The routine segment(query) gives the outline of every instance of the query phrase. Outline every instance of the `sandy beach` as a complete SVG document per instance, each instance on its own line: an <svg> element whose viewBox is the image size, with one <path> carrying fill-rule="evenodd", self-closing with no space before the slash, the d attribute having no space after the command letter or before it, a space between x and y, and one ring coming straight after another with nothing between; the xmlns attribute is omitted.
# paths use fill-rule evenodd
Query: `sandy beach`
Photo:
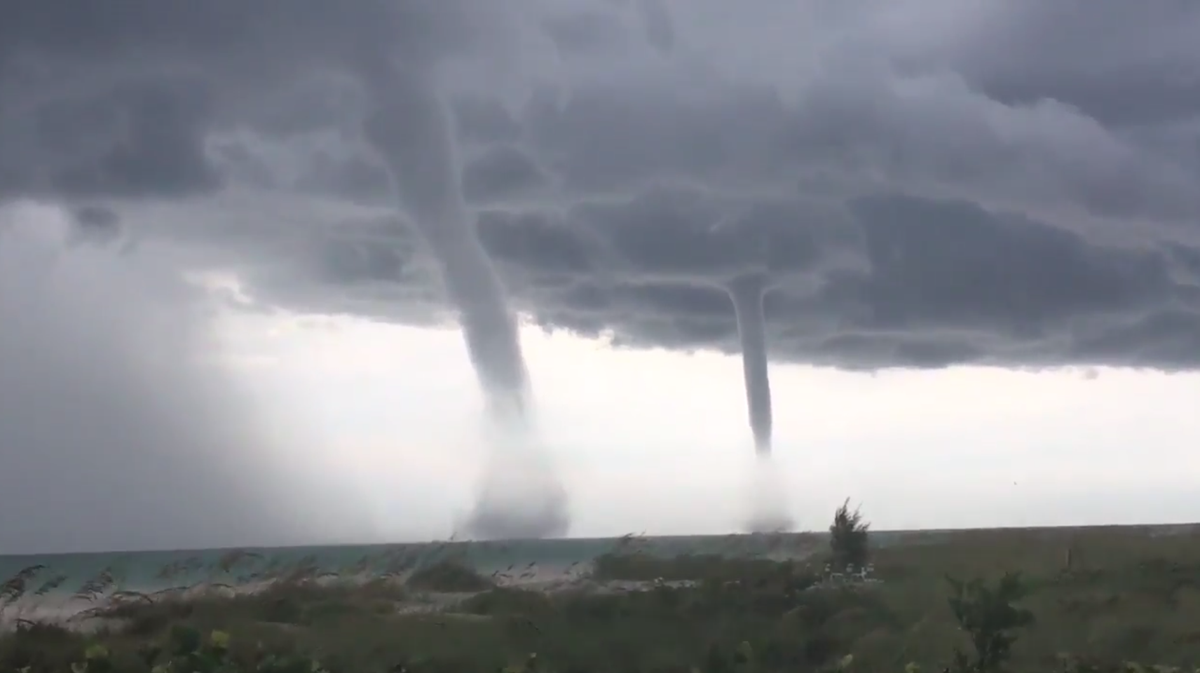
<svg viewBox="0 0 1200 673"><path fill-rule="evenodd" d="M189 600L205 596L250 594L268 589L275 581L260 581L235 586L200 584L181 591L161 590L149 594L129 588L113 592L96 600L88 600L71 595L25 596L6 604L0 612L0 629L12 629L22 622L50 622L81 630L96 629L110 620L91 615L101 609L118 605L125 601ZM496 571L489 577L496 586L550 593L572 590L578 590L601 593L645 590L662 583L623 581L596 581L591 578L591 563L574 563L566 566L532 566L508 571ZM482 592L441 592L416 590L408 600L397 602L396 611L401 614L443 611L468 598ZM361 585L381 579L370 575L342 577L327 576L308 581L321 586L334 586L347 583ZM407 571L383 581L404 586L414 571Z"/></svg>

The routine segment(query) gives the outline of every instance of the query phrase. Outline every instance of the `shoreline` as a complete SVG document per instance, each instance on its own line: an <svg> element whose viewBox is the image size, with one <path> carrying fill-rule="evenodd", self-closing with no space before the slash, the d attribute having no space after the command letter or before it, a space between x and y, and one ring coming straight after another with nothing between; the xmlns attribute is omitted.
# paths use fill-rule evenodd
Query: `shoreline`
<svg viewBox="0 0 1200 673"><path fill-rule="evenodd" d="M435 539L419 541L361 542L276 546L259 546L251 545L205 548L75 551L28 552L0 555L0 562L49 557L84 558L92 557L163 556L186 556L220 554L238 551L285 554L326 550L360 549L365 550L467 548L501 550L514 546L531 545L547 545L553 547L580 545L616 545L628 540L672 547L679 543L689 543L707 546L723 541L752 541L767 538L801 542L826 540L830 534L824 530L755 532L735 532L716 534L628 535L613 537L572 537L499 540ZM871 546L882 546L929 537L1005 532L1016 532L1056 534L1066 532L1080 533L1119 530L1144 533L1154 536L1200 534L1200 522L1160 523L1011 526L956 528L872 529Z"/></svg>
<svg viewBox="0 0 1200 673"><path fill-rule="evenodd" d="M122 589L94 601L63 594L34 597L26 596L6 604L0 611L0 633L13 631L21 622L49 623L88 633L103 626L119 625L120 618L99 615L80 617L90 611L118 607L126 600L133 602L141 600L131 595L145 596L155 601L189 601L210 598L236 598L266 591L284 579L277 579L234 585L219 583L202 583L178 592L163 591L143 593L133 589ZM663 586L691 586L690 581L597 580L593 578L591 564L578 564L567 568L535 568L516 576L495 573L489 578L493 586L479 590L455 592L413 589L410 597L396 602L395 614L447 613L460 603L474 596L496 589L517 589L545 594L573 591L602 594L644 591ZM319 587L334 588L340 585L357 588L379 581L404 589L415 570L390 577L364 575L315 578L308 581Z"/></svg>
<svg viewBox="0 0 1200 673"><path fill-rule="evenodd" d="M138 552L118 555L62 555L68 559L104 556L143 566L140 580L121 579L111 584L100 603L76 597L73 590L98 572L113 568L87 568L81 563L72 568L57 568L51 563L27 586L31 595L46 576L70 570L76 571L61 587L39 596L25 595L0 607L0 630L9 630L20 620L41 620L78 625L92 621L79 615L116 600L162 599L170 595L187 600L215 592L231 596L260 592L286 577L288 570L303 569L310 581L320 585L343 583L359 585L382 580L402 587L418 568L450 559L465 564L500 588L517 588L547 593L581 589L603 593L642 590L654 586L653 582L594 581L591 577L595 558L604 553L644 553L661 558L687 554L754 557L777 561L805 559L826 548L830 534L821 531L796 533L759 533L698 537L601 539L606 545L592 559L528 561L506 553L521 542L482 542L460 541L415 545L381 545L349 548L356 556L365 551L357 564L323 564L319 554L299 554L314 548L279 548L279 555L245 549L176 553L146 552L152 558L138 559ZM1074 539L1100 534L1153 538L1185 537L1200 533L1200 524L1164 524L1160 525L1118 525L900 531L872 531L872 548L916 547L965 541L980 535L1034 537L1048 544L1071 544ZM443 609L466 595L441 595L417 590L406 604L413 610ZM144 572L204 556L210 562L195 566L175 576ZM34 561L55 561L47 556L0 557L0 569L6 560L14 570L0 574L9 576ZM239 578L237 573L254 570L235 561L231 567L219 571L220 559L239 555L261 568ZM542 552L550 546L570 540L536 541ZM346 550L325 547L327 561ZM489 552L501 552L487 563Z"/></svg>

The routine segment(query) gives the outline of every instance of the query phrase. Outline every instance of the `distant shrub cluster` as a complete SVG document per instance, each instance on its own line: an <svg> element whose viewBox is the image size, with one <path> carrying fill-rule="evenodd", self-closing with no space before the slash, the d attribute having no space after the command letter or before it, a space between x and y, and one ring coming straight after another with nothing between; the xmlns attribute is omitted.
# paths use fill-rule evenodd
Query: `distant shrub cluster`
<svg viewBox="0 0 1200 673"><path fill-rule="evenodd" d="M482 592L495 587L495 582L482 576L471 567L460 561L450 559L438 561L415 570L407 581L408 586L421 590L452 593Z"/></svg>

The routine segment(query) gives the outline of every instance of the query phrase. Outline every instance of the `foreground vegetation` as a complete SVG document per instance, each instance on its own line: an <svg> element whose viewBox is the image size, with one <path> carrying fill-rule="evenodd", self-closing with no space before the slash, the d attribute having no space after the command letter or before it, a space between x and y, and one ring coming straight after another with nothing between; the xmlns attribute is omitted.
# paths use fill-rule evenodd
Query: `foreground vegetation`
<svg viewBox="0 0 1200 673"><path fill-rule="evenodd" d="M263 583L257 592L236 592L218 581L147 595L121 589L113 573L101 574L76 595L96 606L64 622L37 621L19 607L28 594L48 594L56 578L45 568L28 569L0 587L0 612L14 628L0 638L0 672L331 672L612 672L747 673L782 671L1065 671L1092 673L1173 668L1190 673L1200 665L1200 540L1182 536L1155 537L1127 529L1087 529L1067 534L1033 530L963 532L939 541L870 550L867 527L857 513L844 506L835 516L827 552L803 560L710 556L657 557L641 551L632 539L596 561L588 578L554 590L525 588L480 575L452 557L422 565L399 559L386 571L322 575L309 565L247 575ZM223 576L255 560L234 553L219 562Z"/></svg>

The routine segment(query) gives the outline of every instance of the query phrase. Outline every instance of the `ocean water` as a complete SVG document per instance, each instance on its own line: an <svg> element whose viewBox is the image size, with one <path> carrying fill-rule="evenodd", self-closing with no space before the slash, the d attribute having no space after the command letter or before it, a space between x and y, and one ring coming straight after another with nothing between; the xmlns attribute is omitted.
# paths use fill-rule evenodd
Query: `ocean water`
<svg viewBox="0 0 1200 673"><path fill-rule="evenodd" d="M0 577L10 577L22 569L34 565L46 566L37 576L43 580L58 575L67 576L62 589L71 591L107 569L119 577L123 586L141 591L152 591L204 580L229 582L257 569L295 567L306 563L320 572L347 572L355 569L381 573L397 558L410 560L418 566L451 557L467 562L481 572L492 572L513 565L533 562L551 567L594 558L616 546L613 541L591 540L539 541L393 544L389 545L352 545L270 548L209 549L199 550L55 554L0 557ZM216 566L233 551L245 552L259 557L230 573L223 572ZM358 567L366 558L365 568Z"/></svg>
<svg viewBox="0 0 1200 673"><path fill-rule="evenodd" d="M149 592L206 580L233 584L249 581L251 573L306 565L320 572L382 574L403 560L417 567L449 558L459 559L485 574L534 567L542 571L556 572L587 564L602 555L623 548L635 548L645 553L667 556L695 554L796 556L826 544L822 534L800 534L660 537L417 543L409 544L324 546L279 548L247 548L236 550L250 554L228 573L217 567L234 549L21 555L0 556L0 583L29 566L43 566L29 586L31 591L55 576L65 578L53 593L73 593L89 580L107 570L116 577L121 589ZM886 536L876 536L875 543L887 543Z"/></svg>
<svg viewBox="0 0 1200 673"><path fill-rule="evenodd" d="M42 567L27 587L31 592L52 578L63 577L60 587L47 595L73 595L85 582L109 570L117 579L117 589L151 592L206 581L232 584L253 581L252 573L305 565L321 573L384 574L402 560L415 567L451 558L467 563L483 574L507 571L517 575L531 567L553 574L586 565L599 556L625 548L662 556L686 554L716 554L731 556L801 557L826 548L829 536L824 533L796 533L790 534L569 539L295 547L58 554L0 556L0 584L29 566ZM876 548L940 543L960 531L931 530L923 531L872 531L870 542ZM1200 524L1120 527L1149 536L1200 535ZM217 566L235 550L254 555L226 573ZM1047 536L1060 537L1065 529L1044 528L1036 530Z"/></svg>

